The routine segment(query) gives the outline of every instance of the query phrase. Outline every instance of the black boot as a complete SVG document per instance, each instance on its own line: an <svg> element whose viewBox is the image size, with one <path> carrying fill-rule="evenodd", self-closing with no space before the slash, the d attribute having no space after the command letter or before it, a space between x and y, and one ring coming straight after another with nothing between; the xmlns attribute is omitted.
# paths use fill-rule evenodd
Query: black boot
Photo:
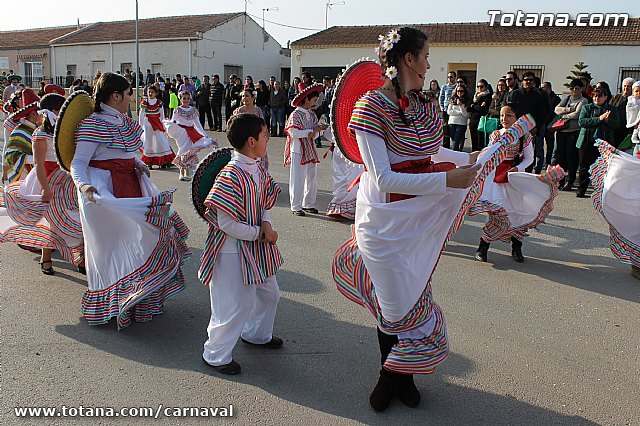
<svg viewBox="0 0 640 426"><path fill-rule="evenodd" d="M490 243L489 243L485 241L481 238L480 243L476 252L475 257L478 260L483 262L487 262L487 256Z"/></svg>
<svg viewBox="0 0 640 426"><path fill-rule="evenodd" d="M512 256L515 261L519 263L525 262L524 261L524 259L521 248L523 243L514 237L511 238L512 244Z"/></svg>
<svg viewBox="0 0 640 426"><path fill-rule="evenodd" d="M411 408L415 408L419 403L421 399L420 393L415 385L412 374L394 374L395 378L395 385L397 393L401 401L407 406Z"/></svg>
<svg viewBox="0 0 640 426"><path fill-rule="evenodd" d="M396 388L395 384L396 376L394 373L381 369L378 382L375 387L370 396L370 406L376 411L381 411L387 408L391 401L395 392ZM385 362L394 345L398 343L398 339L397 335L390 335L383 332L377 327L377 334L381 356L381 365L384 365Z"/></svg>
<svg viewBox="0 0 640 426"><path fill-rule="evenodd" d="M575 178L571 179L572 178L567 178L565 183L561 190L564 191L570 191L574 188L573 187L575 181Z"/></svg>
<svg viewBox="0 0 640 426"><path fill-rule="evenodd" d="M383 369L381 369L379 379L375 387L370 396L370 406L376 411L384 411L389 405L395 392L395 385L394 374Z"/></svg>

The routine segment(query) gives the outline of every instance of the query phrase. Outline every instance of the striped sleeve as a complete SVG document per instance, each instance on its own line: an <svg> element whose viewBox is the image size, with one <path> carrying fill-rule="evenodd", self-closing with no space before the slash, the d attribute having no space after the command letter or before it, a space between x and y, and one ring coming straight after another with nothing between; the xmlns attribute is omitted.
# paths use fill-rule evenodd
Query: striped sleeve
<svg viewBox="0 0 640 426"><path fill-rule="evenodd" d="M365 133L371 134L386 140L384 118L385 114L380 105L371 95L365 95L356 102L348 127L351 132L355 134L355 131L361 131Z"/></svg>
<svg viewBox="0 0 640 426"><path fill-rule="evenodd" d="M238 194L241 192L239 178L229 166L225 166L220 172L217 177L204 203L207 208L223 211L239 222L239 207Z"/></svg>

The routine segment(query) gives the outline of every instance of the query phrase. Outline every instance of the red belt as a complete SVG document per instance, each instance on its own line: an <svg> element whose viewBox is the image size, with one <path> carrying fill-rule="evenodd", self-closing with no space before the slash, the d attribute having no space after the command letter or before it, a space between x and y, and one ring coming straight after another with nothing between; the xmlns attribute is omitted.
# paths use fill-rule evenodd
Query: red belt
<svg viewBox="0 0 640 426"><path fill-rule="evenodd" d="M46 161L45 160L44 165L46 172L47 177L49 177L52 173L58 169L59 169L59 166L57 162L50 161Z"/></svg>
<svg viewBox="0 0 640 426"><path fill-rule="evenodd" d="M116 198L138 198L142 197L142 193L138 175L135 170L135 159L130 159L90 160L89 166L110 171L113 188L113 193Z"/></svg>
<svg viewBox="0 0 640 426"><path fill-rule="evenodd" d="M146 116L151 126L154 131L160 131L164 132L164 127L160 119L160 115L158 114L151 114Z"/></svg>
<svg viewBox="0 0 640 426"><path fill-rule="evenodd" d="M409 160L390 165L393 172L414 174L427 173L447 172L456 168L455 163L447 162L435 163L429 158L418 160ZM414 195L401 194L393 193L389 193L389 201L391 202L413 198L416 196Z"/></svg>
<svg viewBox="0 0 640 426"><path fill-rule="evenodd" d="M185 130L189 137L191 141L195 143L196 142L203 137L193 126L187 126L179 124L177 124Z"/></svg>
<svg viewBox="0 0 640 426"><path fill-rule="evenodd" d="M497 183L508 183L508 172L513 166L514 160L505 160L497 166L495 171L494 182Z"/></svg>

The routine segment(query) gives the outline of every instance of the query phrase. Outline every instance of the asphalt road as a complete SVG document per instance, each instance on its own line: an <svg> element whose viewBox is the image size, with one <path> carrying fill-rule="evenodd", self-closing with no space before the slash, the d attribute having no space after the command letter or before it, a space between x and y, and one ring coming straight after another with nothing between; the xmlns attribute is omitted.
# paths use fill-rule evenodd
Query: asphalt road
<svg viewBox="0 0 640 426"><path fill-rule="evenodd" d="M175 206L191 229L189 243L194 253L186 265L187 288L165 304L165 313L147 324L134 324L119 333L114 323L91 328L82 317L80 303L86 282L73 268L56 261L54 278L40 274L36 257L10 244L0 245L0 339L1 395L0 424L203 424L212 420L194 417L124 418L16 418L14 407L154 407L234 407L234 418L214 420L240 424L403 424L580 425L585 424L640 425L640 283L630 276L630 268L617 262L608 249L608 228L587 199L576 199L573 193L561 193L546 224L524 241L525 264L513 263L508 244L493 244L486 265L473 260L483 217L469 218L446 249L434 276L433 291L447 318L452 355L433 375L416 377L423 400L417 409L407 408L396 400L385 413L373 413L367 399L377 379L379 358L374 322L367 311L339 295L331 277L331 262L336 248L349 237L349 224L334 222L321 215L291 216L288 205L288 170L281 167L283 139L272 138L269 148L272 174L284 190L272 214L285 262L277 277L282 291L274 333L286 340L283 350L265 351L238 344L233 357L244 367L241 376L221 377L202 364L201 356L209 315L208 289L198 282L196 274L207 228L195 213L189 200L189 184L177 181L178 170L152 171L152 178L161 189L177 188ZM331 165L329 157L321 162L318 207L323 211L331 198Z"/></svg>

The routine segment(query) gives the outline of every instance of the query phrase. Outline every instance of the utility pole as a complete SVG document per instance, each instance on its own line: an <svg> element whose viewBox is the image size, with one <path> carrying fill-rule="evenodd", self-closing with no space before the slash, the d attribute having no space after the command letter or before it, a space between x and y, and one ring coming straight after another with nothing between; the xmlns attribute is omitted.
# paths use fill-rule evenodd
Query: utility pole
<svg viewBox="0 0 640 426"><path fill-rule="evenodd" d="M332 6L339 5L345 5L345 3L344 1L340 1L336 2L327 1L326 5L325 6L325 29L329 28L328 27L328 10L331 9Z"/></svg>

